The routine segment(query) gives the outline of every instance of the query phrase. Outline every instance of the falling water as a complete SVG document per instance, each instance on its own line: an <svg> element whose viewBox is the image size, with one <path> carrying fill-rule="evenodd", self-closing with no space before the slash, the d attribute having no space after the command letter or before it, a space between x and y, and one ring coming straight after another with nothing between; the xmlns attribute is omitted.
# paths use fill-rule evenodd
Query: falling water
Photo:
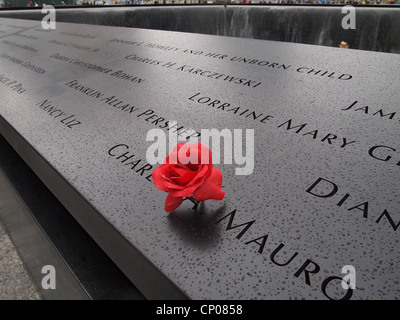
<svg viewBox="0 0 400 320"><path fill-rule="evenodd" d="M365 50L400 53L400 8L384 6L378 7L356 7L356 30L343 30L341 23L345 15L341 11L342 7L316 6L252 6L240 5L218 6L201 6L190 5L186 6L161 6L102 8L68 8L57 10L57 21L154 29L229 36L310 44L337 47L342 40L349 43L351 48ZM32 11L1 11L0 16L41 20L43 15L38 10Z"/></svg>

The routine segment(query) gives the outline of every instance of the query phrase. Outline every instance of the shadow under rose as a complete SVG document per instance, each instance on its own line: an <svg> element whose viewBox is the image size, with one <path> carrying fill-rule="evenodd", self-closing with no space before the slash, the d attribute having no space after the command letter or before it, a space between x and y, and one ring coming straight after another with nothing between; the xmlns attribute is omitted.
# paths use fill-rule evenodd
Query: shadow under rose
<svg viewBox="0 0 400 320"><path fill-rule="evenodd" d="M212 205L212 210L209 205L208 208L206 202L203 202L198 205L197 210L193 210L193 204L189 201L184 201L180 208L172 212L168 216L168 221L173 231L177 232L184 237L182 239L194 246L206 248L213 246L218 239L218 235L220 231L220 227L216 223L222 216L225 211L225 204L219 207Z"/></svg>

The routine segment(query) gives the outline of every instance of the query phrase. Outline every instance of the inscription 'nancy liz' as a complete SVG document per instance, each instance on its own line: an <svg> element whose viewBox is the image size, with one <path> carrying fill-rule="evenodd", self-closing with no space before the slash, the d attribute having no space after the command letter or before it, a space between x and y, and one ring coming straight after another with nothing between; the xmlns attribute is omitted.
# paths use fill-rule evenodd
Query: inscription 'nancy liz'
<svg viewBox="0 0 400 320"><path fill-rule="evenodd" d="M36 104L35 105L39 107L41 109L45 111L52 117L56 119L60 120L60 122L69 128L71 128L81 124L81 122L76 119L74 114L68 114L59 108L53 105L51 101L47 99L43 101Z"/></svg>

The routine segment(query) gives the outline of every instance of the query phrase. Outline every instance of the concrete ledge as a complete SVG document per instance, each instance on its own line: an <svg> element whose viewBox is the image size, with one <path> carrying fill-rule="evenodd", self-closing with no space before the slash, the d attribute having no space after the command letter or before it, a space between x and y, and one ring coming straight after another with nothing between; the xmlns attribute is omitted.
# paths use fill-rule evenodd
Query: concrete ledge
<svg viewBox="0 0 400 320"><path fill-rule="evenodd" d="M1 196L0 219L4 224L21 258L43 299L48 300L125 299L142 300L143 296L121 272L71 216L69 212L64 208L5 140L3 136L0 136L0 180ZM44 276L41 272L42 266L51 264L55 267L57 276L56 281L56 290L44 290L41 286L41 281Z"/></svg>
<svg viewBox="0 0 400 320"><path fill-rule="evenodd" d="M136 290L132 289L128 290L128 298L142 298L141 293L147 297L151 299L165 299L167 296L170 299L184 299L187 297L166 278L156 271L154 265L152 264L129 244L127 240L114 230L112 226L106 222L103 218L72 186L68 184L54 168L0 115L0 132L21 157L30 167L46 186L78 222L81 225L85 226L85 230L129 278L134 282L140 293ZM83 297L78 292L74 292L71 297ZM70 283L72 280L65 276L66 283ZM159 288L154 286L155 283L159 284Z"/></svg>
<svg viewBox="0 0 400 320"><path fill-rule="evenodd" d="M9 236L6 232L0 220L0 296L0 300L37 300L41 299L36 287L26 270L22 261ZM5 194L3 192L3 185L0 183L0 187L2 198ZM4 202L1 199L0 212L3 211Z"/></svg>

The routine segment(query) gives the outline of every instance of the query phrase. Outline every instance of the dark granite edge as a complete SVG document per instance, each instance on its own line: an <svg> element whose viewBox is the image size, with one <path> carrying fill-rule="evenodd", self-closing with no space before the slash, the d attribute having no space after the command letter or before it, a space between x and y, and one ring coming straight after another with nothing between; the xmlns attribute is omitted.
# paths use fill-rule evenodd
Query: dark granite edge
<svg viewBox="0 0 400 320"><path fill-rule="evenodd" d="M73 217L85 230L109 257L140 291L147 299L162 300L180 300L189 298L178 288L145 257L135 248L112 226L66 181L62 177L1 115L0 117L0 133L25 162L69 212Z"/></svg>
<svg viewBox="0 0 400 320"><path fill-rule="evenodd" d="M35 219L18 194L13 185L0 167L0 201L2 201L2 207L0 211L0 222L4 227L12 243L15 248L20 262L27 273L31 282L40 298L46 300L85 300L90 299L90 296L60 255ZM41 273L43 266L50 266L54 268L55 274L54 289L44 288L41 284L42 280L46 275Z"/></svg>

